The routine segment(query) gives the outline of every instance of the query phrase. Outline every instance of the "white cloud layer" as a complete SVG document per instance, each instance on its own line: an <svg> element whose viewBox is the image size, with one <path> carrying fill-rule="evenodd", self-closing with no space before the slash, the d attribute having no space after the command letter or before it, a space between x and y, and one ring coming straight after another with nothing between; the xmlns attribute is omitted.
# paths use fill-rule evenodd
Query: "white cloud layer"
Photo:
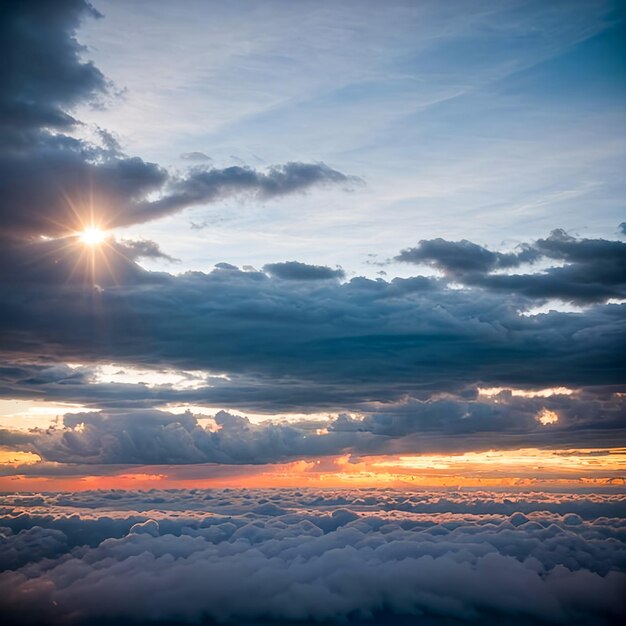
<svg viewBox="0 0 626 626"><path fill-rule="evenodd" d="M329 490L90 492L66 494L22 494L7 497L2 512L0 610L12 623L62 624L129 624L158 622L259 624L292 622L409 623L418 615L422 624L488 623L527 624L615 624L626 616L623 588L626 583L626 526L624 497L617 495L461 492L408 492L373 490Z"/></svg>

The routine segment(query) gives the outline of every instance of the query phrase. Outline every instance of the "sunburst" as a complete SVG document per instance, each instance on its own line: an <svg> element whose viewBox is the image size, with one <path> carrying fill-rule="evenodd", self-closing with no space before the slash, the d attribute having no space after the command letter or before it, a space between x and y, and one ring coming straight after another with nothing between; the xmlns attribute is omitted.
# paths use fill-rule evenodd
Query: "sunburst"
<svg viewBox="0 0 626 626"><path fill-rule="evenodd" d="M106 233L101 229L97 227L88 227L79 234L79 238L82 243L89 246L95 246L99 245L103 243L106 237Z"/></svg>

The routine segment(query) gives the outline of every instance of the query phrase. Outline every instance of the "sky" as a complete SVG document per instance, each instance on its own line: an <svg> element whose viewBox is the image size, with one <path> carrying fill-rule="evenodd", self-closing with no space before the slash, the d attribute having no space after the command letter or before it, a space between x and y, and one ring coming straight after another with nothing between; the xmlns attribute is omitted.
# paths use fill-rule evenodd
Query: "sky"
<svg viewBox="0 0 626 626"><path fill-rule="evenodd" d="M0 11L0 500L0 622L18 626L215 626L408 625L612 626L626 621L626 210L626 14L622 0L385 1L199 0L5 0Z"/></svg>
<svg viewBox="0 0 626 626"><path fill-rule="evenodd" d="M622 2L186 2L30 1L8 4L2 15L4 69L0 94L1 270L0 487L6 490L115 488L140 483L151 487L324 485L537 486L624 485L626 448L624 338L626 256L624 198L626 64Z"/></svg>

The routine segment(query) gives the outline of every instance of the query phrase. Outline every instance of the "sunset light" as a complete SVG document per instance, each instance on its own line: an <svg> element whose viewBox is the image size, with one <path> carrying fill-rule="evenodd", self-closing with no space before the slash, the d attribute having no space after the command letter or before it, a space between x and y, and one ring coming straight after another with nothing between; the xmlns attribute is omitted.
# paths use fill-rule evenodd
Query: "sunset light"
<svg viewBox="0 0 626 626"><path fill-rule="evenodd" d="M609 626L626 624L626 179L626 78L624 62L625 0L412 0L220 1L24 0L3 3L0 13L0 233L0 624L11 626L491 626Z"/></svg>

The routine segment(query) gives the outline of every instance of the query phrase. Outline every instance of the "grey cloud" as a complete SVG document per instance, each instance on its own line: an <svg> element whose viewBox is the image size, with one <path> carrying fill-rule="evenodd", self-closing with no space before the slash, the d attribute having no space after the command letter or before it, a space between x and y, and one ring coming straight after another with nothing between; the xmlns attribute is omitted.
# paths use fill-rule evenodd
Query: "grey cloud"
<svg viewBox="0 0 626 626"><path fill-rule="evenodd" d="M0 218L3 231L17 236L40 235L60 236L81 229L92 219L103 228L141 223L181 210L192 205L206 203L241 193L270 198L305 190L315 185L349 180L346 176L325 166L293 163L271 169L267 174L243 167L190 173L188 177L174 181L164 169L153 163L148 163L137 157L123 157L111 155L96 147L74 140L43 134L20 154L0 153L0 166L5 193L0 206ZM160 191L162 198L151 202L144 199L146 195Z"/></svg>
<svg viewBox="0 0 626 626"><path fill-rule="evenodd" d="M457 392L471 385L521 387L623 385L624 363L619 341L624 337L622 305L594 306L581 313L552 313L526 317L518 314L535 302L485 293L479 298L470 290L447 289L443 283L422 278L387 281L356 278L344 283L337 281L283 281L258 272L217 269L210 273L192 272L179 276L144 271L120 255L114 273L107 278L107 264L100 263L95 281L104 288L94 293L89 276L74 272L75 259L41 264L30 285L11 272L0 285L3 299L4 362L35 362L53 346L56 360L114 362L226 373L232 378L206 394L220 406L243 405L260 408L301 407L344 406L371 400L394 400L406 394L421 398L443 391ZM34 255L25 255L24 267L33 266Z"/></svg>
<svg viewBox="0 0 626 626"><path fill-rule="evenodd" d="M158 244L152 241L144 239L140 240L133 240L125 239L120 241L116 242L116 248L124 255L133 260L140 258L145 258L162 259L171 262L177 262L179 260L163 252Z"/></svg>
<svg viewBox="0 0 626 626"><path fill-rule="evenodd" d="M60 556L68 550L67 539L66 535L61 531L52 529L45 529L38 526L27 528L14 535L6 535L0 531L0 571L16 569L30 562L39 560L43 558L52 558Z"/></svg>
<svg viewBox="0 0 626 626"><path fill-rule="evenodd" d="M201 427L191 413L179 415L153 410L136 410L129 413L119 412L75 414L64 416L65 429L31 430L29 447L47 461L64 463L125 465L130 464L187 464L200 463L255 464L272 463L310 456L341 453L355 440L352 434L338 432L329 437L315 436L314 425L266 422L256 426L246 418L221 411L213 418L220 430L212 431ZM16 436L9 431L5 440L0 431L0 442L12 443ZM23 440L18 437L14 445L21 445Z"/></svg>
<svg viewBox="0 0 626 626"><path fill-rule="evenodd" d="M4 60L0 69L0 132L5 142L10 136L18 145L23 134L33 128L44 127L66 128L75 122L66 110L82 100L92 98L106 89L106 82L101 72L91 63L79 60L84 48L75 39L74 32L84 15L96 17L100 14L85 0L60 0L53 3L42 0L25 0L5 2L0 21L0 56Z"/></svg>
<svg viewBox="0 0 626 626"><path fill-rule="evenodd" d="M66 288L80 290L84 296L85 290L92 291L95 285L104 286L124 283L131 284L139 281L154 282L161 282L164 277L157 273L148 273L133 260L142 256L139 253L155 253L159 250L152 242L126 245L111 238L107 240L97 249L86 249L75 234L60 239L51 240L41 239L17 240L13 238L0 239L0 283L7 285L20 286L25 289L34 288L38 285L55 284L62 290Z"/></svg>
<svg viewBox="0 0 626 626"><path fill-rule="evenodd" d="M146 491L110 489L73 492L9 493L4 495L5 513L2 523L14 533L37 526L60 530L67 535L72 546L84 544L96 545L105 538L107 531L122 536L137 522L155 518L164 531L175 533L185 526L204 525L211 521L220 523L219 515L233 519L246 518L253 508L259 515L259 507L271 503L285 511L304 509L313 513L326 531L336 529L340 524L327 519L338 508L344 518L346 509L352 512L350 521L355 520L354 511L373 516L383 513L404 512L408 516L435 515L440 519L462 515L485 516L484 523L492 523L497 516L503 522L519 513L527 515L541 512L543 522L549 524L567 516L568 525L574 525L581 520L590 522L597 518L612 518L617 529L625 527L626 507L622 490L615 488L583 487L571 489L543 491L511 490L454 490L405 489L278 488L247 490L231 489L150 489ZM86 540L77 530L96 522L101 528ZM107 509L127 512L128 516L103 517ZM171 519L167 511L186 512L181 520Z"/></svg>
<svg viewBox="0 0 626 626"><path fill-rule="evenodd" d="M219 270L234 271L239 271L239 268L236 266L225 262L221 262L214 265L215 268Z"/></svg>
<svg viewBox="0 0 626 626"><path fill-rule="evenodd" d="M621 345L624 336L623 305L593 306L581 313L551 313L528 317L518 313L534 305L532 300L447 288L444 282L420 277L387 281L356 278L344 283L333 280L281 280L256 271L217 268L210 273L192 272L179 276L146 271L120 254L110 255L113 273L105 263L98 264L95 277L71 250L50 260L50 242L40 242L17 259L23 268L21 276L5 268L0 286L2 296L3 356L5 364L23 364L4 373L2 391L5 397L22 397L35 393L82 402L148 406L173 400L272 412L352 409L370 401L397 401L406 395L423 400L442 392L460 394L472 386L541 387L558 386L623 386L624 363ZM205 388L183 390L134 386L64 385L61 372L57 381L37 381L45 355L72 362L111 362L228 374L228 379L217 379Z"/></svg>
<svg viewBox="0 0 626 626"><path fill-rule="evenodd" d="M451 278L460 283L493 291L520 294L530 298L541 300L555 299L582 304L605 301L611 298L625 298L626 291L626 243L601 239L574 238L561 229L556 229L546 239L540 239L531 244L523 244L518 252L512 253L493 252L468 241L451 242L440 239L421 241L417 247L403 251L394 259L403 262L428 264L442 270ZM561 267L549 267L543 271L529 274L493 273L494 271L514 268L524 263L532 263L543 259L564 263Z"/></svg>
<svg viewBox="0 0 626 626"><path fill-rule="evenodd" d="M78 464L84 472L84 465L159 465L216 463L242 465L277 463L295 459L345 454L360 455L440 453L528 448L570 448L609 447L626 436L623 418L626 408L624 398L580 394L580 397L520 398L503 393L494 398L468 401L457 398L423 401L412 399L383 408L361 407L362 414L356 418L345 414L323 419L288 422L273 419L252 424L247 418L220 411L213 418L214 428L204 428L190 412L180 415L154 410L108 410L98 413L66 414L63 428L36 429L25 433L0 430L0 445L37 453L45 462L40 466L10 468L4 473L17 474L39 472L41 476L51 472L48 463ZM545 426L536 418L546 409L558 415L558 422Z"/></svg>
<svg viewBox="0 0 626 626"><path fill-rule="evenodd" d="M94 221L102 227L115 226L128 208L149 193L159 190L167 179L167 172L153 163L147 163L141 159L116 156L99 147L61 135L52 135L40 130L21 150L0 150L0 178L4 191L0 204L0 227L4 235L23 237L44 235L57 236L81 229L92 219L92 206Z"/></svg>
<svg viewBox="0 0 626 626"><path fill-rule="evenodd" d="M624 518L615 517L615 496L565 494L461 493L361 490L230 490L214 491L192 490L176 492L53 494L8 498L13 511L0 520L6 531L2 541L14 559L0 575L0 601L4 615L14 624L91 623L156 623L168 619L190 624L209 619L235 624L308 622L329 623L350 619L351 623L402 623L417 619L428 625L497 622L512 624L573 623L608 626L623 619L626 612L622 591L625 582ZM593 513L584 517L572 512L591 505ZM403 516L388 515L395 510Z"/></svg>
<svg viewBox="0 0 626 626"><path fill-rule="evenodd" d="M333 269L327 266L311 265L295 261L284 262L267 264L263 266L263 271L278 278L286 280L324 280L345 277L345 273L341 268Z"/></svg>
<svg viewBox="0 0 626 626"><path fill-rule="evenodd" d="M528 246L524 246L519 252L511 253L494 252L466 240L453 242L439 238L431 240L422 240L417 247L404 250L394 259L403 262L428 264L454 276L474 272L488 272L498 269L503 269L516 267L523 263L531 263L539 259L539 254Z"/></svg>
<svg viewBox="0 0 626 626"><path fill-rule="evenodd" d="M304 191L316 185L331 184L341 184L345 185L357 183L359 179L344 174L327 166L323 163L313 164L290 162L284 165L270 167L264 172L241 166L235 166L222 169L206 169L196 168L183 178L170 180L164 191L163 197L157 200L140 202L118 217L118 223L127 224L148 221L193 205L203 204L217 201L231 196L248 195L264 200Z"/></svg>
<svg viewBox="0 0 626 626"><path fill-rule="evenodd" d="M10 2L4 6L0 20L2 56L5 60L0 78L0 136L2 143L0 154L0 184L4 191L0 203L0 228L3 234L18 237L65 232L81 227L76 215L96 201L96 206L115 207L123 206L160 187L166 178L164 170L137 158L119 158L119 149L109 134L99 129L102 145L93 145L64 134L79 123L66 112L77 104L104 94L107 86L102 74L91 62L81 62L82 47L75 40L75 31L83 17L99 15L91 5L81 0L63 0L53 3L34 0ZM102 215L94 215L98 219L107 222Z"/></svg>
<svg viewBox="0 0 626 626"><path fill-rule="evenodd" d="M212 161L211 157L202 152L196 151L192 151L194 152L189 152L181 154L180 158L184 160L195 161Z"/></svg>

